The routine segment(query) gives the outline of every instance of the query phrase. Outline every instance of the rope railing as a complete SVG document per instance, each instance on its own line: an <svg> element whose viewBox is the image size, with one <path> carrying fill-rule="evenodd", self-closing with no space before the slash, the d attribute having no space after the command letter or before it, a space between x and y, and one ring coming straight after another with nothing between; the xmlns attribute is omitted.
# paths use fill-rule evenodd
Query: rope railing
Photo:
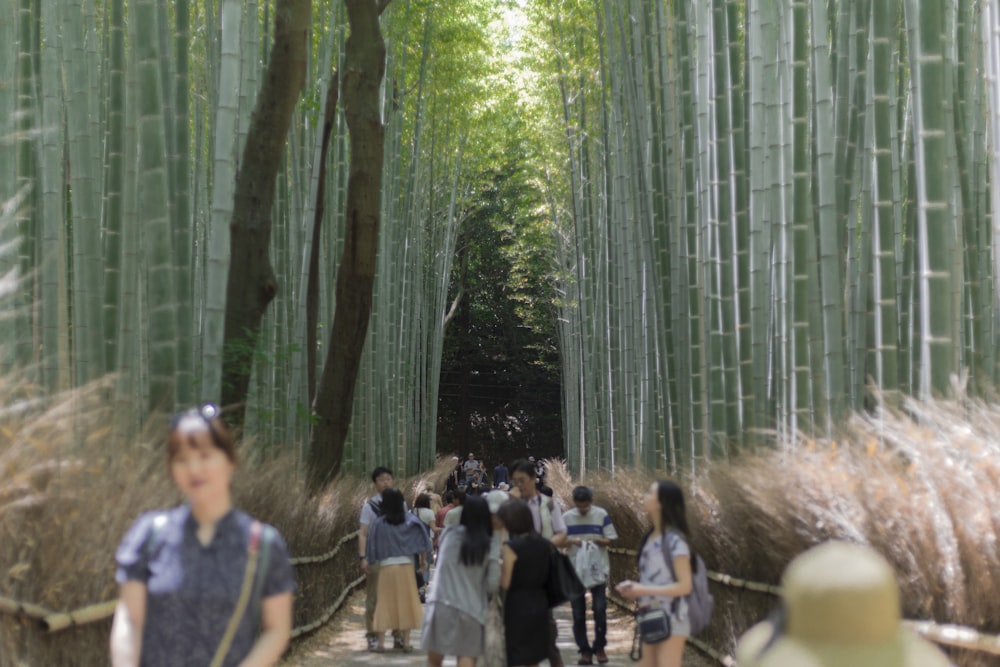
<svg viewBox="0 0 1000 667"><path fill-rule="evenodd" d="M360 532L358 529L341 538L331 550L323 554L316 556L310 556L294 557L290 559L292 565L313 564L327 561L335 557L344 544L359 536Z"/></svg>
<svg viewBox="0 0 1000 667"><path fill-rule="evenodd" d="M923 621L903 620L904 625L924 638L935 643L956 648L982 652L1000 656L1000 636L983 634L972 628L954 625L940 624L930 621Z"/></svg>
<svg viewBox="0 0 1000 667"><path fill-rule="evenodd" d="M57 612L36 604L18 601L7 597L0 596L0 613L36 620L46 632L56 632L72 627L97 622L113 616L118 603L117 599L90 605L67 612ZM292 637L322 626L340 608L349 593L355 589L366 577L363 575L346 586L335 603L326 609L319 620L293 630ZM356 530L341 538L331 550L320 555L295 557L290 559L292 565L300 565L320 563L333 559L346 544L359 536L360 532Z"/></svg>
<svg viewBox="0 0 1000 667"><path fill-rule="evenodd" d="M1000 635L985 634L973 628L955 625L941 624L931 621L903 620L904 626L928 640L940 645L990 654L1000 656ZM734 577L730 575L709 570L706 575L712 580L727 587L744 589L780 597L781 587ZM705 653L710 655L724 665L736 665L732 657L719 653L700 640L690 638L690 642ZM631 549L611 547L608 552L620 555L638 557L638 552ZM607 596L621 606L628 608L628 604L614 596Z"/></svg>
<svg viewBox="0 0 1000 667"><path fill-rule="evenodd" d="M113 600L83 607L69 612L56 612L39 605L0 596L0 613L35 620L48 632L54 632L103 620L113 615L118 601ZM942 645L1000 656L1000 635L985 634L973 628L927 621L903 620L904 625L929 641ZM340 609L347 597L367 578L362 574L347 585L332 605L325 610L318 619L308 624L294 628L290 634L293 638L321 627ZM744 589L776 596L780 595L781 588L774 585L751 581L708 570L708 578L724 586ZM335 557L345 544L358 537L360 531L354 531L342 537L330 551L316 556L303 556L290 559L293 565L301 565L325 562ZM737 665L731 656L721 653L697 638L690 638L688 642L726 667ZM639 554L634 549L609 548L610 553L635 557ZM608 598L623 609L631 609L631 604L609 592Z"/></svg>
<svg viewBox="0 0 1000 667"><path fill-rule="evenodd" d="M770 584L761 583L738 578L730 575L709 570L707 573L708 578L727 587L738 588L769 594L775 596L780 596L781 588ZM632 549L612 547L608 549L610 553L634 557L638 557L638 552Z"/></svg>
<svg viewBox="0 0 1000 667"><path fill-rule="evenodd" d="M310 632L320 627L327 622L341 607L349 594L363 582L367 579L366 575L362 575L347 585L335 602L322 613L320 618L313 622L293 629L290 636L294 638L302 634Z"/></svg>

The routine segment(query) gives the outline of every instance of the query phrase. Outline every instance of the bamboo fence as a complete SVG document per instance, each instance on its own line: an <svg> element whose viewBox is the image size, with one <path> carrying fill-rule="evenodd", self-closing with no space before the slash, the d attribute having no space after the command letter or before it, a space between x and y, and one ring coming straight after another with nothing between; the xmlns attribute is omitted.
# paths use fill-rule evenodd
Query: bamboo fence
<svg viewBox="0 0 1000 667"><path fill-rule="evenodd" d="M113 600L86 606L69 612L56 612L36 604L23 602L0 596L0 613L17 616L37 621L47 632L54 632L107 619L113 615L118 601ZM347 585L335 602L324 610L319 619L307 624L294 628L291 633L292 638L312 631L326 623L340 608L350 593L366 578L362 575ZM344 545L358 537L359 531L355 530L341 538L331 550L321 555L296 557L290 559L292 565L315 564L331 560L337 555Z"/></svg>
<svg viewBox="0 0 1000 667"><path fill-rule="evenodd" d="M69 628L103 620L113 615L118 600L103 602L67 612L55 612L38 605L0 596L0 613L17 616L37 621L47 632L56 632ZM1000 656L1000 636L982 633L973 628L925 621L903 620L904 626L928 640L941 645ZM291 633L292 638L311 632L328 622L341 607L347 598L366 578L362 575L349 583L334 602L313 622L294 628ZM708 575L711 580L723 586L748 590L780 597L781 587L743 579L728 574L710 571ZM293 565L313 564L328 561L335 557L342 547L359 535L357 530L341 538L331 550L321 555L296 557L291 559ZM692 637L689 642L704 653L727 667L736 666L735 659ZM638 557L636 550L610 547L609 552L619 556ZM612 593L607 597L620 607L630 610L631 604Z"/></svg>

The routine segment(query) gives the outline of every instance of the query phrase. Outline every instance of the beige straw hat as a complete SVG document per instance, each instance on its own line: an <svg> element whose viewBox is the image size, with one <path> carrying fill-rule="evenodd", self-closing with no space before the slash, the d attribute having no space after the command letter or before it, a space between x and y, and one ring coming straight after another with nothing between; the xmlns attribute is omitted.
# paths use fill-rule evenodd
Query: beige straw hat
<svg viewBox="0 0 1000 667"><path fill-rule="evenodd" d="M784 622L769 620L752 627L740 640L737 647L737 662L742 667L946 667L951 663L937 648L902 627L899 594L892 567L870 548L842 542L828 542L799 555L786 569L783 579Z"/></svg>

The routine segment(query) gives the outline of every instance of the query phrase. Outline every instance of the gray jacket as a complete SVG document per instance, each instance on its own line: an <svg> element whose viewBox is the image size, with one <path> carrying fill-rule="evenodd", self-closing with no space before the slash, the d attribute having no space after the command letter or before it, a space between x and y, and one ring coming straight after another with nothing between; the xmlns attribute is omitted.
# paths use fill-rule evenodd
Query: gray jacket
<svg viewBox="0 0 1000 667"><path fill-rule="evenodd" d="M486 623L488 604L488 594L495 594L499 587L500 573L499 561L500 557L499 544L494 540L484 562L479 565L471 566L463 565L460 560L460 550L465 527L458 525L446 529L441 535L434 579L431 584L428 602L448 605L471 616L481 623Z"/></svg>
<svg viewBox="0 0 1000 667"><path fill-rule="evenodd" d="M371 524L366 545L366 557L369 563L373 564L392 557L414 556L431 550L432 546L425 524L413 514L407 512L403 523L398 525L389 524L384 516L378 518Z"/></svg>

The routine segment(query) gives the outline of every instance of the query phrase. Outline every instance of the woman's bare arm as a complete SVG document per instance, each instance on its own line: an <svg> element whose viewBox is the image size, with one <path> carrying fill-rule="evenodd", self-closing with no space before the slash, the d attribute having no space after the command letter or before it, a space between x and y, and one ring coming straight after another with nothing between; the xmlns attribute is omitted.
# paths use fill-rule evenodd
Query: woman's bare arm
<svg viewBox="0 0 1000 667"><path fill-rule="evenodd" d="M262 632L256 641L249 655L243 661L239 667L269 667L276 664L288 645L292 628L292 610L293 594L289 592L264 598L262 602Z"/></svg>
<svg viewBox="0 0 1000 667"><path fill-rule="evenodd" d="M631 600L644 596L660 596L679 597L689 594L692 588L692 572L689 556L676 556L673 562L677 579L676 583L660 586L640 583L630 580L621 581L615 588L625 598Z"/></svg>
<svg viewBox="0 0 1000 667"><path fill-rule="evenodd" d="M120 587L120 598L115 610L110 639L110 655L112 667L137 667L140 661L143 629L145 624L147 589L143 582L135 581L128 581Z"/></svg>
<svg viewBox="0 0 1000 667"><path fill-rule="evenodd" d="M515 561L517 560L517 556L513 549L508 545L504 544L501 551L501 559L502 565L500 583L500 588L504 590L509 589L512 578L512 574Z"/></svg>

